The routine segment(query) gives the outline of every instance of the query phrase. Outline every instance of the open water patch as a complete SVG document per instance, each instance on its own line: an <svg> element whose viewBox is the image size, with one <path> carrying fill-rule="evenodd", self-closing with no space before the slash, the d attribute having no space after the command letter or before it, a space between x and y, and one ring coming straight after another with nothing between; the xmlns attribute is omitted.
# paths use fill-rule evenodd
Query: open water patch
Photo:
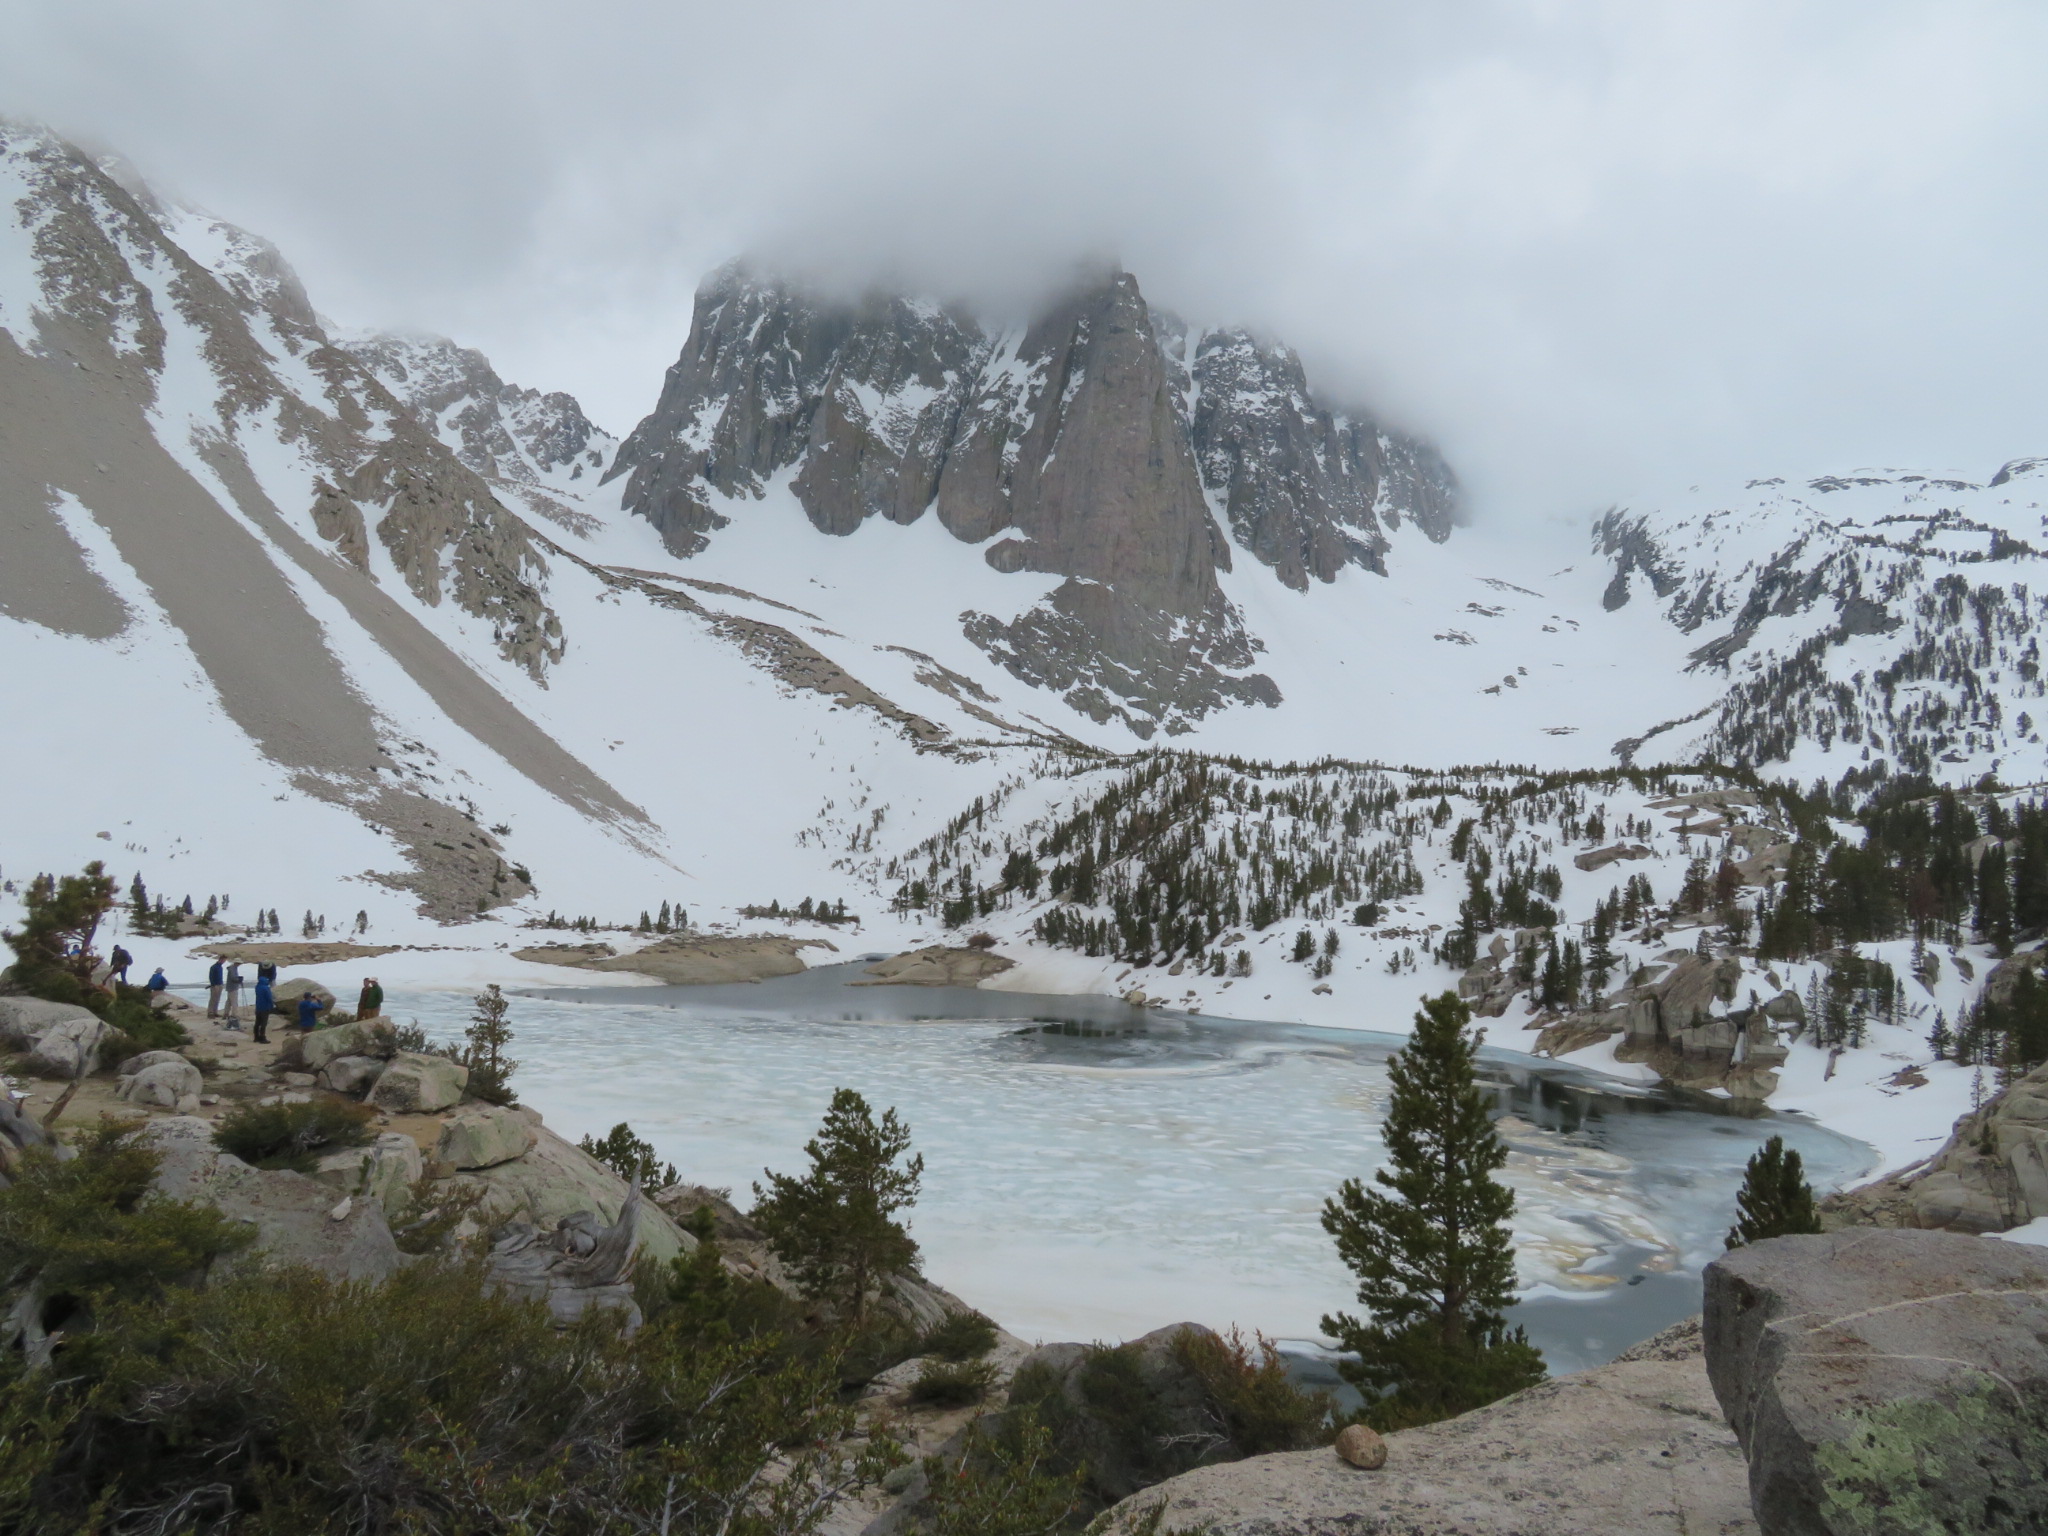
<svg viewBox="0 0 2048 1536"><path fill-rule="evenodd" d="M1106 998L994 993L962 988L846 987L857 968L840 965L755 986L563 989L517 996L512 1009L519 1092L571 1139L628 1121L693 1181L728 1187L743 1207L763 1169L795 1170L834 1088L846 1086L903 1115L927 1166L912 1224L930 1276L1027 1338L1120 1339L1183 1320L1313 1340L1325 1313L1354 1306L1352 1282L1319 1222L1322 1204L1346 1177L1368 1178L1385 1157L1378 1133L1396 1035L1152 1012ZM1872 1169L1871 1149L1798 1117L1748 1113L1717 1099L1629 1085L1577 1068L1488 1048L1482 1062L1509 1149L1522 1303L1514 1314L1558 1371L1596 1364L1699 1307L1699 1268L1721 1250L1746 1158L1772 1133L1800 1150L1818 1189L1851 1181ZM458 1032L470 1006L460 992L401 992L389 1008L445 1036Z"/></svg>

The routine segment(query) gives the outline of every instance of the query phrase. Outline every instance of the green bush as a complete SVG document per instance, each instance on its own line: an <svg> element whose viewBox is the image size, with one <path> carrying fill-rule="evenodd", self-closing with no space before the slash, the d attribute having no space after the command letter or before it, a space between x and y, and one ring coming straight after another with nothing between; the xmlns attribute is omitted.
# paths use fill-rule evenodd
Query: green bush
<svg viewBox="0 0 2048 1536"><path fill-rule="evenodd" d="M424 1262L378 1285L340 1282L304 1268L236 1276L217 1286L112 1311L101 1321L102 1369L52 1386L78 1412L59 1455L30 1468L37 1531L86 1529L95 1506L121 1510L124 1530L226 1530L253 1536L381 1532L614 1536L650 1532L796 1536L815 1528L824 1511L823 1486L881 1471L891 1458L886 1444L864 1450L855 1465L837 1447L851 1424L830 1372L744 1344L709 1345L654 1323L628 1338L616 1314L599 1313L561 1331L543 1307L492 1291L474 1266Z"/></svg>
<svg viewBox="0 0 2048 1536"><path fill-rule="evenodd" d="M648 1315L691 1337L711 1342L772 1340L797 1353L822 1361L830 1351L821 1345L808 1348L806 1309L768 1282L734 1275L725 1266L714 1233L714 1215L710 1207L697 1207L685 1222L685 1230L697 1239L697 1247L672 1259L663 1285L639 1297Z"/></svg>
<svg viewBox="0 0 2048 1536"><path fill-rule="evenodd" d="M202 1276L213 1259L247 1245L248 1232L210 1207L166 1199L151 1192L161 1155L137 1138L138 1122L102 1122L74 1143L72 1157L62 1160L41 1149L28 1150L14 1171L14 1182L0 1192L0 1301L29 1298L24 1306L0 1309L0 1357L18 1348L33 1356L40 1336L59 1327L75 1328L78 1317L89 1317L113 1296L154 1298L166 1287Z"/></svg>
<svg viewBox="0 0 2048 1536"><path fill-rule="evenodd" d="M908 1389L907 1398L912 1404L945 1408L965 1407L982 1401L995 1378L995 1365L985 1361L951 1362L927 1361L917 1378Z"/></svg>
<svg viewBox="0 0 2048 1536"><path fill-rule="evenodd" d="M996 1325L980 1312L953 1313L924 1334L919 1353L949 1361L961 1362L982 1358L995 1347L998 1337Z"/></svg>
<svg viewBox="0 0 2048 1536"><path fill-rule="evenodd" d="M340 1099L320 1098L305 1102L243 1105L220 1119L213 1138L219 1148L259 1168L310 1172L326 1152L364 1145L371 1140L370 1124L376 1113L368 1106Z"/></svg>
<svg viewBox="0 0 2048 1536"><path fill-rule="evenodd" d="M629 1337L618 1314L601 1312L558 1330L545 1307L491 1289L479 1265L427 1261L380 1283L339 1281L305 1268L246 1270L198 1288L211 1259L247 1243L246 1230L212 1210L151 1195L158 1157L128 1126L104 1125L83 1136L72 1159L28 1153L0 1197L0 1379L0 1534L94 1536L118 1530L254 1536L534 1536L808 1536L830 1506L827 1490L877 1478L900 1459L886 1438L842 1451L854 1423L829 1362L791 1357L759 1342L706 1340L657 1318Z"/></svg>
<svg viewBox="0 0 2048 1536"><path fill-rule="evenodd" d="M1063 1465L1049 1430L1029 1413L1012 1415L1002 1434L988 1434L979 1423L969 1427L957 1461L934 1455L923 1462L929 1491L923 1507L908 1527L913 1536L1045 1536L1077 1528L1087 1504L1083 1472Z"/></svg>
<svg viewBox="0 0 2048 1536"><path fill-rule="evenodd" d="M1257 1354L1235 1327L1225 1336L1188 1330L1174 1340L1175 1355L1200 1383L1219 1427L1244 1456L1305 1449L1327 1442L1333 1436L1333 1402L1327 1393L1303 1391L1289 1379L1284 1361L1270 1340L1256 1337Z"/></svg>

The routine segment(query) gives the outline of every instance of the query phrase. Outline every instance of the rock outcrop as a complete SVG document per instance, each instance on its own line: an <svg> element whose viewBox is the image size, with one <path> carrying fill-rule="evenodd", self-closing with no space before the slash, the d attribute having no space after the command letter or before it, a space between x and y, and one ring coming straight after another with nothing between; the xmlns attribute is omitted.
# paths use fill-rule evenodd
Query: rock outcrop
<svg viewBox="0 0 2048 1536"><path fill-rule="evenodd" d="M2002 1533L2047 1530L2048 1526L2048 1251L1941 1232L1861 1230L1774 1239L1732 1251L1705 1270L1707 1361L1715 1395L1747 1454L1753 1509L1765 1536L1854 1536L1883 1532Z"/></svg>
<svg viewBox="0 0 2048 1536"><path fill-rule="evenodd" d="M549 1130L533 1110L517 1106L506 1112L524 1122L536 1139L522 1156L484 1168L451 1172L445 1182L451 1190L472 1191L482 1198L476 1222L485 1231L499 1230L508 1222L524 1222L539 1231L555 1231L564 1219L586 1214L602 1225L617 1222L630 1189L615 1171ZM667 1214L649 1204L638 1217L639 1246L645 1263L662 1264L695 1245Z"/></svg>
<svg viewBox="0 0 2048 1536"><path fill-rule="evenodd" d="M349 1148L327 1153L319 1159L312 1177L355 1199L373 1202L394 1221L406 1213L414 1184L423 1175L424 1161L414 1138L401 1133L387 1132L378 1135L369 1147Z"/></svg>
<svg viewBox="0 0 2048 1536"><path fill-rule="evenodd" d="M632 953L578 960L566 954L556 956L551 962L599 971L622 972L653 976L670 985L700 985L746 983L804 971L803 948L835 949L828 940L797 939L782 935L722 936L693 933L671 935Z"/></svg>
<svg viewBox="0 0 2048 1536"><path fill-rule="evenodd" d="M892 295L838 305L731 265L700 289L690 336L655 409L622 444L608 474L627 476L623 505L650 521L679 556L704 550L742 497L762 495L770 478L793 468L791 487L815 527L844 536L875 515L906 524L930 512L1001 571L1063 578L1044 600L1017 616L963 615L967 636L1023 681L1054 689L1096 720L1120 719L1144 737L1232 702L1278 702L1272 682L1254 671L1257 647L1217 585L1233 547L1210 513L1211 500L1225 507L1233 538L1292 587L1332 579L1346 563L1381 569L1386 529L1410 517L1433 539L1448 533L1456 497L1451 475L1428 447L1317 403L1293 355L1233 331L1197 334L1148 306L1131 274L1115 271L1070 292L1020 329L991 333L967 315Z"/></svg>
<svg viewBox="0 0 2048 1536"><path fill-rule="evenodd" d="M537 1131L512 1110L487 1106L474 1106L452 1115L443 1121L433 1160L460 1172L492 1168L525 1156L538 1143Z"/></svg>
<svg viewBox="0 0 2048 1536"><path fill-rule="evenodd" d="M145 1055L161 1057L170 1055L173 1059L145 1062L138 1058L122 1066L136 1068L123 1073L118 1091L121 1098L131 1103L174 1109L187 1114L196 1111L203 1086L202 1074L192 1063L172 1053L150 1052Z"/></svg>
<svg viewBox="0 0 2048 1536"><path fill-rule="evenodd" d="M598 521L563 494L573 482L588 478L593 485L616 445L614 439L591 424L574 398L562 392L543 393L504 382L482 353L437 336L384 335L357 337L341 344L502 498L514 501L577 535L594 532Z"/></svg>
<svg viewBox="0 0 2048 1536"><path fill-rule="evenodd" d="M81 1025L97 1016L83 1007L24 996L0 997L0 1048L15 1051L28 1051L51 1027L66 1023Z"/></svg>
<svg viewBox="0 0 2048 1536"><path fill-rule="evenodd" d="M393 1114L423 1114L451 1108L460 1102L470 1074L467 1067L446 1057L401 1051L377 1077L369 1095L369 1102Z"/></svg>
<svg viewBox="0 0 2048 1536"><path fill-rule="evenodd" d="M397 1270L401 1259L380 1204L356 1199L339 1209L333 1184L290 1171L256 1169L214 1146L212 1124L193 1116L154 1118L139 1133L162 1158L153 1187L167 1197L214 1205L228 1217L251 1224L258 1230L255 1247L224 1262L233 1265L265 1263L310 1265L337 1279L382 1281Z"/></svg>
<svg viewBox="0 0 2048 1536"><path fill-rule="evenodd" d="M101 1052L109 1036L109 1025L88 1013L84 1018L68 1017L44 1029L36 1038L28 1053L27 1069L36 1075L64 1080L76 1080L99 1070Z"/></svg>
<svg viewBox="0 0 2048 1536"><path fill-rule="evenodd" d="M900 954L866 967L867 980L855 980L851 985L973 986L1015 967L1016 961L982 949L936 945Z"/></svg>
<svg viewBox="0 0 2048 1536"><path fill-rule="evenodd" d="M1375 1471L1350 1465L1330 1449L1278 1454L1195 1470L1138 1493L1113 1510L1111 1530L1130 1531L1152 1508L1166 1506L1161 1529L1205 1529L1213 1536L1700 1536L1743 1536L1754 1531L1741 1449L1716 1410L1694 1319L1645 1342L1603 1367L1550 1380L1459 1418L1386 1436L1386 1461Z"/></svg>
<svg viewBox="0 0 2048 1536"><path fill-rule="evenodd" d="M1741 1007L1730 1007L1746 973L1739 958L1713 958L1680 949L1642 968L1599 1009L1537 1020L1536 1054L1558 1056L1616 1036L1615 1059L1650 1064L1665 1081L1680 1087L1725 1089L1736 1098L1763 1100L1777 1087L1779 1069L1789 1053L1777 1029L1804 1016L1796 994L1778 993L1767 1004L1751 996ZM1460 985L1500 994L1501 959L1496 955L1491 971ZM1504 1011L1510 986L1494 1011Z"/></svg>
<svg viewBox="0 0 2048 1536"><path fill-rule="evenodd" d="M1823 1201L1823 1220L1830 1226L1866 1226L1938 1229L1970 1233L2002 1232L2048 1215L2048 1065L2013 1083L1975 1111L1958 1120L1948 1141L1931 1159Z"/></svg>

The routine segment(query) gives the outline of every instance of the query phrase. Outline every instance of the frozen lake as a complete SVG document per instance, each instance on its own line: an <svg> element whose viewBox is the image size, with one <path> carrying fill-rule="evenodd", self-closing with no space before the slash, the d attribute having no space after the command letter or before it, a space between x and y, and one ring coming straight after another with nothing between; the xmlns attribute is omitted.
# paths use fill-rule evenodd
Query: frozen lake
<svg viewBox="0 0 2048 1536"><path fill-rule="evenodd" d="M1317 1217L1341 1181L1377 1167L1391 1035L1141 1012L1113 1000L843 984L860 969L848 964L749 987L597 988L518 996L512 1010L520 1094L570 1139L628 1121L691 1180L730 1188L743 1209L764 1167L794 1171L835 1087L847 1086L904 1116L927 1166L912 1224L929 1275L1024 1337L1115 1340L1182 1319L1313 1340L1324 1312L1352 1305L1353 1287ZM1558 1372L1598 1362L1698 1308L1698 1268L1721 1251L1745 1160L1773 1132L1801 1151L1817 1190L1873 1172L1870 1148L1793 1116L1746 1117L1706 1099L1635 1088L1583 1071L1489 1049L1484 1062L1512 1152L1522 1322ZM471 1009L460 992L394 992L388 1011L452 1037Z"/></svg>

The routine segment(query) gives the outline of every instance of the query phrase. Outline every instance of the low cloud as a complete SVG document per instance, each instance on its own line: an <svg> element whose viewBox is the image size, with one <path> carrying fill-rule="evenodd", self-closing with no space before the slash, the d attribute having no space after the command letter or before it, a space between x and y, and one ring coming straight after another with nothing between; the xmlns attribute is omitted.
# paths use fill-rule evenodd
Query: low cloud
<svg viewBox="0 0 2048 1536"><path fill-rule="evenodd" d="M1326 386L1437 437L1494 516L1575 512L1704 480L1888 462L1988 473L2003 458L2048 449L2048 303L2036 271L2048 231L2048 21L2033 5L1512 0L958 5L924 0L750 5L338 0L326 5L0 2L11 44L0 59L0 104L124 153L160 184L278 241L324 309L344 323L436 329L483 348L519 382L572 389L614 431L644 412L683 339L696 280L742 250L847 291L887 281L1014 312L1091 260L1125 261L1153 298L1197 319L1247 323L1296 345Z"/></svg>

